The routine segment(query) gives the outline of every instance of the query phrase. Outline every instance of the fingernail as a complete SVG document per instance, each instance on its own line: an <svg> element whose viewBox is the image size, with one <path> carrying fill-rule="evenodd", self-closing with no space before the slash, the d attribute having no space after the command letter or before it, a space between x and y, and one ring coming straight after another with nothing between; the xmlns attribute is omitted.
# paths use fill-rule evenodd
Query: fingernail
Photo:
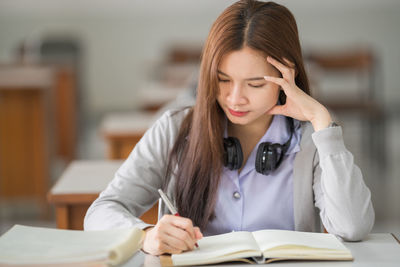
<svg viewBox="0 0 400 267"><path fill-rule="evenodd" d="M269 79L271 77L269 76L264 76L264 79Z"/></svg>

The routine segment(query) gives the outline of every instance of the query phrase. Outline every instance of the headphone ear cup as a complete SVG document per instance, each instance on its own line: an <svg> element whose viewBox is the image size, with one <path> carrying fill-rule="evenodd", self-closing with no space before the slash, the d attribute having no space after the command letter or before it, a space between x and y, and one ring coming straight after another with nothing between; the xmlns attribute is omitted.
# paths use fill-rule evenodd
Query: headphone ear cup
<svg viewBox="0 0 400 267"><path fill-rule="evenodd" d="M278 161L278 153L276 147L272 146L270 151L272 151L267 155L269 156L267 162L267 166L268 174L276 169L277 169Z"/></svg>
<svg viewBox="0 0 400 267"><path fill-rule="evenodd" d="M269 142L265 142L260 144L257 151L255 165L257 173L258 172L264 175L268 175L271 172L276 169L278 161L278 155L277 150L274 145Z"/></svg>
<svg viewBox="0 0 400 267"><path fill-rule="evenodd" d="M229 138L224 138L224 164L228 169L233 170L239 169L242 165L243 159L243 153L241 147L240 142L237 138L231 137L227 137Z"/></svg>
<svg viewBox="0 0 400 267"><path fill-rule="evenodd" d="M266 159L264 157L264 148L266 144L267 143L261 143L258 147L256 155L255 166L256 167L256 171L263 174L263 163Z"/></svg>

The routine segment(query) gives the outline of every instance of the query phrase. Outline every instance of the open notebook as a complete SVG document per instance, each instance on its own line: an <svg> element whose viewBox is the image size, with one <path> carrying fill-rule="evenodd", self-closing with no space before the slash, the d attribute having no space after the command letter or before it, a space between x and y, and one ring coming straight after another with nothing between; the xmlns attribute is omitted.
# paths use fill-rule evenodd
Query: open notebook
<svg viewBox="0 0 400 267"><path fill-rule="evenodd" d="M160 256L162 266L170 266L191 265L208 264L232 261L241 261L261 263L267 263L278 260L352 260L353 258L350 251L333 235L329 234L303 232L280 230L262 230L253 232L245 232L243 231L205 237L198 241L199 248L192 251L171 255L173 256Z"/></svg>
<svg viewBox="0 0 400 267"><path fill-rule="evenodd" d="M117 265L123 262L133 255L141 246L145 232L138 228L124 229L116 229L100 231L89 231L67 230L15 225L10 230L0 237L0 266L9 265L25 265L44 266L48 265L67 266L96 266Z"/></svg>

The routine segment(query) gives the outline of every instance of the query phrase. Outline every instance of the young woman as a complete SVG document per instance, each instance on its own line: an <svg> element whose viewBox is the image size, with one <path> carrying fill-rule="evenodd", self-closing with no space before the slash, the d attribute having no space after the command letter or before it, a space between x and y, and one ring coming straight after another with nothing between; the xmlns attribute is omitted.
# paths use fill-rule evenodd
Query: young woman
<svg viewBox="0 0 400 267"><path fill-rule="evenodd" d="M327 231L345 240L360 240L368 234L373 226L374 216L370 192L364 183L360 170L354 163L352 154L344 146L341 127L334 123L328 110L309 95L309 85L303 63L296 22L289 10L273 2L249 1L236 2L226 9L213 24L203 51L195 106L183 109L168 111L149 129L116 174L114 179L88 210L85 220L85 229L99 229L136 226L146 230L143 250L151 254L176 253L193 249L195 242L204 235L224 233L234 230L285 229L303 231L321 231L320 221ZM165 215L154 225L149 225L137 218L158 201L158 188L163 188L175 204L181 217L169 215L165 207L160 211Z"/></svg>

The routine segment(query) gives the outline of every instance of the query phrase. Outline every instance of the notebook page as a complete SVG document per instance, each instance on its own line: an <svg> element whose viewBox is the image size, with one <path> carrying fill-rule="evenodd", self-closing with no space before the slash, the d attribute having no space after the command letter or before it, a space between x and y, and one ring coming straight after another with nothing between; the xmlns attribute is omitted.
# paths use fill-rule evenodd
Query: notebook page
<svg viewBox="0 0 400 267"><path fill-rule="evenodd" d="M289 245L307 246L307 247L327 249L349 251L334 235L330 234L315 233L281 230L261 230L259 231L253 232L253 235L260 247L261 251L265 251L278 246Z"/></svg>
<svg viewBox="0 0 400 267"><path fill-rule="evenodd" d="M108 256L108 263L112 265L117 265L125 261L133 255L137 251L141 248L144 240L145 235L144 231L138 228L131 228L133 229L122 230L124 231L119 238L112 243L110 241L110 252Z"/></svg>
<svg viewBox="0 0 400 267"><path fill-rule="evenodd" d="M172 260L174 265L191 264L203 264L212 262L216 259L220 258L224 260L234 259L240 257L261 256L261 252L256 242L255 241L251 232L239 231L218 235L204 237L198 241L199 248L197 248L192 251L185 252L181 254L176 254L172 255ZM234 252L243 251L240 255Z"/></svg>
<svg viewBox="0 0 400 267"><path fill-rule="evenodd" d="M65 230L17 225L15 225L12 229L5 233L0 239L0 263L24 264L28 263L33 264L60 263L86 262L97 261L109 261L109 255L114 256L113 262L121 260L121 249L117 250L120 252L111 253L117 244L126 243L127 238L130 237L132 232L140 230L135 228L131 229L117 229L105 231L83 231Z"/></svg>

